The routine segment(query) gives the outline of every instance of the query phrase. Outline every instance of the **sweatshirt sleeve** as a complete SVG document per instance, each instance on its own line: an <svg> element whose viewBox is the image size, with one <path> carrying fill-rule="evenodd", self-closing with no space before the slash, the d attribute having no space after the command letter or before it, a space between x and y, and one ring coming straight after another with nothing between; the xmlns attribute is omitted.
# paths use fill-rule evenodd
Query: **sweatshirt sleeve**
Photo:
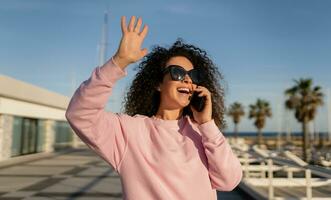
<svg viewBox="0 0 331 200"><path fill-rule="evenodd" d="M115 82L127 74L127 71L123 70L114 63L113 59L111 59L104 65L94 69L90 78L82 83L76 91L70 101L65 115L70 125L79 138L107 162L108 162L117 172L123 158L127 147L128 139L128 135L123 125L129 120L130 116L122 114L117 114L105 111L105 106L114 86Z"/></svg>
<svg viewBox="0 0 331 200"><path fill-rule="evenodd" d="M231 147L224 136L220 131L214 121L215 120L210 121L205 123L197 126L201 133L202 139L202 143L205 149L205 153L207 157L208 161L208 169L211 182L212 188L221 191L230 191L234 189L240 182L242 177L242 168L239 160L236 156L232 151Z"/></svg>

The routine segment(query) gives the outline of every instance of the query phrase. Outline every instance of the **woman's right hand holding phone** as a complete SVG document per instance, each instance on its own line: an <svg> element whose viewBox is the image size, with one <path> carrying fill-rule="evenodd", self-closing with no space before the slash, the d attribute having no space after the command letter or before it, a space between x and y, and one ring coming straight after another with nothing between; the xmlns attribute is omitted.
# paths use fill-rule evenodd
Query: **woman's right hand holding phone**
<svg viewBox="0 0 331 200"><path fill-rule="evenodd" d="M122 15L121 20L122 37L117 51L113 58L115 63L120 67L123 69L127 67L129 64L137 62L139 60L144 57L147 53L147 49L145 48L143 49L141 48L143 41L147 34L148 30L148 26L144 25L143 29L140 31L142 23L142 20L140 16L138 19L136 24L136 17L134 16L131 17L128 27L126 24L126 17Z"/></svg>

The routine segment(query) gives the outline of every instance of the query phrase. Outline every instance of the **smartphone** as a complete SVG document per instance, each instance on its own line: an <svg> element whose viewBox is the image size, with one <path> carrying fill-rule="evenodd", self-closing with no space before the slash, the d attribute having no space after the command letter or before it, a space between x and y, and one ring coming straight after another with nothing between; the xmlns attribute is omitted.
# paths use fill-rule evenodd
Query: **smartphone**
<svg viewBox="0 0 331 200"><path fill-rule="evenodd" d="M199 94L200 93L195 91L192 96L190 102L191 105L199 112L201 112L203 109L205 105L206 97L200 97L198 96Z"/></svg>

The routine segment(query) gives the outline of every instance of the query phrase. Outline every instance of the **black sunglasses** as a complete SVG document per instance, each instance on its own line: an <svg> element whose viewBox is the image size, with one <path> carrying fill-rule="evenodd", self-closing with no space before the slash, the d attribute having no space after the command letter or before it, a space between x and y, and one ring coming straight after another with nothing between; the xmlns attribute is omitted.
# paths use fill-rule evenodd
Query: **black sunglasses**
<svg viewBox="0 0 331 200"><path fill-rule="evenodd" d="M200 81L199 70L197 69L193 69L189 71L186 71L183 67L176 65L169 65L171 66L167 66L163 71L163 74L170 72L170 73L172 80L177 81L183 81L185 78L186 74L188 74L194 84L198 84Z"/></svg>

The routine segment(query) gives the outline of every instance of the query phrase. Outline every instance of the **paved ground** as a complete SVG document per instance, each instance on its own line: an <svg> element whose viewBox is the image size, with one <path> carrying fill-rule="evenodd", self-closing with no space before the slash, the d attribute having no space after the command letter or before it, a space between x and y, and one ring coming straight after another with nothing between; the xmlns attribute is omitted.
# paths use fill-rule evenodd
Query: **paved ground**
<svg viewBox="0 0 331 200"><path fill-rule="evenodd" d="M7 167L0 167L0 200L40 200L63 199L67 200L72 199L78 199L82 200L86 199L101 200L105 199L110 200L117 200L122 199L121 186L120 179L116 173L114 173L110 166L88 149L82 149L62 154L56 154L51 157L41 159L27 162ZM244 199L237 191L232 193L218 193L219 199L233 200Z"/></svg>

